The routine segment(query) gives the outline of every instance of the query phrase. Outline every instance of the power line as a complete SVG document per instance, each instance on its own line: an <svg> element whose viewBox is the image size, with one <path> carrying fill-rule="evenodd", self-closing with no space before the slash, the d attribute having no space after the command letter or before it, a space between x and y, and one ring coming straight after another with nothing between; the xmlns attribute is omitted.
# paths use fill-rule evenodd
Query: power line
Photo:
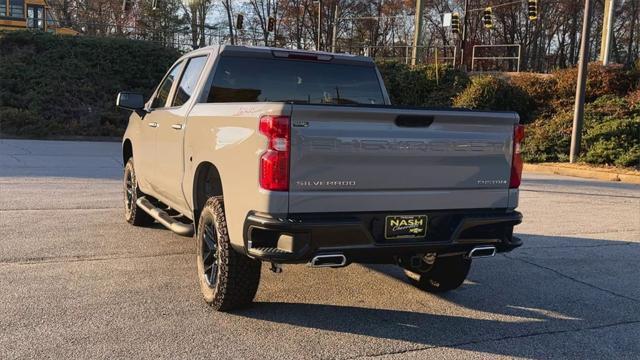
<svg viewBox="0 0 640 360"><path fill-rule="evenodd" d="M509 6L516 4L520 4L526 2L524 1L520 0L518 1L514 1L506 3L495 5L491 5L486 7L473 9L468 10L468 12L480 11L484 11L487 7L490 7L494 9L497 8Z"/></svg>

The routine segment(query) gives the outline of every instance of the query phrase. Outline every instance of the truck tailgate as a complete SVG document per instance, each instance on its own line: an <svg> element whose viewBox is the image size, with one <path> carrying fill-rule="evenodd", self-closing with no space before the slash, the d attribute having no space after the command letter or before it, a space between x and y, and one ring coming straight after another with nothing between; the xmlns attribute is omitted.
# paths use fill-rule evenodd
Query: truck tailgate
<svg viewBox="0 0 640 360"><path fill-rule="evenodd" d="M289 212L296 213L366 211L404 211L437 209L506 208L508 204L514 125L518 123L517 114L505 112L481 112L458 110L433 110L400 108L385 106L294 105L291 114L291 143Z"/></svg>

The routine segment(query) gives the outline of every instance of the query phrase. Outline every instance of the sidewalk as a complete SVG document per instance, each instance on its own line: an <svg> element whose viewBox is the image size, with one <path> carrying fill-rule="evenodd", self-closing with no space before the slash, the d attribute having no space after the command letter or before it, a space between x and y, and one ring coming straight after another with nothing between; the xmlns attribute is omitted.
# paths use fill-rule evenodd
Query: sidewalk
<svg viewBox="0 0 640 360"><path fill-rule="evenodd" d="M640 184L640 171L620 169L616 168L595 167L583 164L553 163L527 164L524 164L524 172L536 173L553 174L610 181L616 181L635 184Z"/></svg>

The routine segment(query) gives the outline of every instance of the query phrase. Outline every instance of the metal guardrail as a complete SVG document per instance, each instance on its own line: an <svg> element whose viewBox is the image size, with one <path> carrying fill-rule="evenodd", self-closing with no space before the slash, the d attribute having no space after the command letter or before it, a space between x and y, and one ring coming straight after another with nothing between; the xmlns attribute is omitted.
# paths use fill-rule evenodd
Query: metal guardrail
<svg viewBox="0 0 640 360"><path fill-rule="evenodd" d="M517 60L516 69L517 67L517 72L520 72L521 50L521 44L501 44L499 45L474 45L472 51L472 56L471 71L475 71L475 64L476 60ZM482 57L476 56L476 48L498 48L500 47L507 48L513 47L517 47L517 51L518 55L516 56L496 56Z"/></svg>

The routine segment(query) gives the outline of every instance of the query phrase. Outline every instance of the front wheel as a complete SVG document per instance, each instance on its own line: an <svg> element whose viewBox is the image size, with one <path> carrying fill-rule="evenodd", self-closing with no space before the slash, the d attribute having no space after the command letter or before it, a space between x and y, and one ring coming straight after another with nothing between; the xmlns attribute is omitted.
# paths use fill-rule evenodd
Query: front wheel
<svg viewBox="0 0 640 360"><path fill-rule="evenodd" d="M223 200L221 196L209 198L201 213L196 234L198 282L205 301L212 307L219 311L228 311L248 306L253 300L257 291L260 278L261 262L250 258L235 251L231 246L229 238L224 210Z"/></svg>
<svg viewBox="0 0 640 360"><path fill-rule="evenodd" d="M154 219L143 210L138 207L136 202L139 197L144 195L140 190L137 183L134 165L133 158L130 158L125 165L124 172L124 177L123 181L124 185L124 200L125 220L129 223L136 226L146 226L154 223Z"/></svg>
<svg viewBox="0 0 640 360"><path fill-rule="evenodd" d="M428 292L439 293L453 290L461 286L467 276L470 269L471 261L463 256L451 256L447 257L438 257L433 265L426 267L422 267L419 269L405 268L405 274L411 283L418 288Z"/></svg>

